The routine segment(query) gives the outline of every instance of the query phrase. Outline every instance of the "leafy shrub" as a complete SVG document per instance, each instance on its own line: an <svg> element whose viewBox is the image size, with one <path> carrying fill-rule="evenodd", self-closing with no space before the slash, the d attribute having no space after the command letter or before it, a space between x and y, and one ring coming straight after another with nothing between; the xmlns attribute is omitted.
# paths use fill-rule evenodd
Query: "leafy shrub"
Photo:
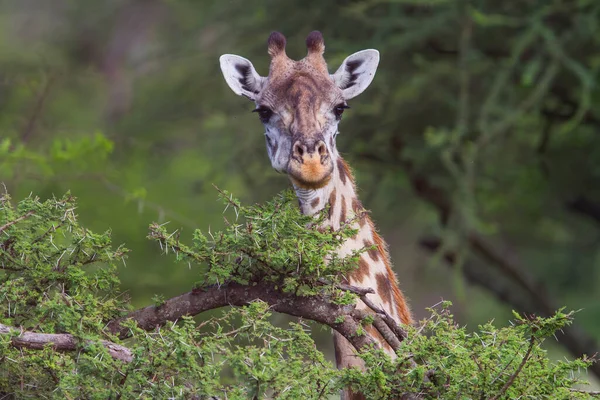
<svg viewBox="0 0 600 400"><path fill-rule="evenodd" d="M515 314L515 325L498 329L489 323L470 333L455 323L446 303L431 311L431 317L414 327L407 327L408 337L402 345L395 361L373 347L360 353L367 366L366 372L355 370L338 371L316 347L303 320L280 327L271 324L269 305L258 301L197 323L190 316L146 332L133 321L125 322L129 338L121 339L107 328L107 324L131 310L127 297L120 291L117 273L128 252L124 247L112 248L109 231L98 235L78 225L75 199L71 196L43 201L30 196L13 206L7 193L0 200L0 393L10 398L208 398L212 396L233 399L263 398L316 399L336 395L345 385L361 391L370 399L392 399L408 394L429 398L589 398L593 395L572 388L580 382L575 373L592 363L590 359L552 362L541 346L544 340L571 322L572 313L557 312L552 318L525 317ZM273 282L282 292L299 296L325 296L342 305L354 302L355 295L339 288L339 274L355 267L357 254L338 260L332 254L352 229L335 232L318 229L314 220L301 215L294 204L293 195L287 191L266 204L246 207L224 192L225 203L234 210L235 220L222 232L205 235L197 231L191 247L180 242L176 233L169 234L161 225L151 225L150 237L159 242L164 250L200 269L195 291L214 284L235 283L249 285L259 281ZM73 347L67 351L57 345L29 342L24 332L72 338ZM110 346L124 346L127 358L115 358Z"/></svg>

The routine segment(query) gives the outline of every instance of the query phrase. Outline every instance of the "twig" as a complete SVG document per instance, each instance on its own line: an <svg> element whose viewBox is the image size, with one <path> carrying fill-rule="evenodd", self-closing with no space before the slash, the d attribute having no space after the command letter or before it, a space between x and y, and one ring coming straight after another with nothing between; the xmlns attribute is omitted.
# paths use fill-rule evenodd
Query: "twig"
<svg viewBox="0 0 600 400"><path fill-rule="evenodd" d="M25 214L12 221L9 222L2 226L0 226L0 233L2 232L11 226L27 218L35 213L34 211L30 211Z"/></svg>
<svg viewBox="0 0 600 400"><path fill-rule="evenodd" d="M535 343L535 337L533 334L530 338L530 343L527 351L522 361L517 369L511 376L502 388L499 393L494 396L489 400L496 400L505 393L512 384L528 360L530 356Z"/></svg>
<svg viewBox="0 0 600 400"><path fill-rule="evenodd" d="M359 311L362 312L363 318L373 317L372 326L380 333L383 338L391 347L395 352L400 348L402 338L399 338L397 334L391 328L383 318L378 315L374 315L370 313L363 310L355 310L355 312L358 316Z"/></svg>
<svg viewBox="0 0 600 400"><path fill-rule="evenodd" d="M151 209L157 212L159 216L159 222L163 222L163 219L167 216L171 217L171 220L176 221L181 225L190 228L195 229L196 225L191 222L189 217L180 214L172 210L163 208L160 204L144 199L143 202L143 206ZM118 185L110 181L105 177L101 175L93 175L89 176L82 176L82 178L89 179L96 179L102 183L107 189L126 198L130 195L130 193Z"/></svg>
<svg viewBox="0 0 600 400"><path fill-rule="evenodd" d="M379 307L369 299L366 295L371 294L376 292L371 288L363 288L351 285L341 283L336 285L339 289L351 292L357 294L366 306L376 313L373 325L382 335L394 350L397 350L401 341L405 340L407 337L407 332L391 317L387 311ZM392 332L394 337L386 338L388 329ZM332 285L323 279L319 279L320 283ZM384 324L388 327L384 328L379 322L379 317Z"/></svg>
<svg viewBox="0 0 600 400"><path fill-rule="evenodd" d="M347 284L341 283L337 284L335 284L336 287L342 290L351 292L360 296L360 295L371 294L375 293L374 289L370 288L363 288ZM318 278L318 282L324 285L332 285L334 284L330 282L323 278Z"/></svg>
<svg viewBox="0 0 600 400"><path fill-rule="evenodd" d="M360 298L366 305L378 314L378 315L394 333L399 340L402 341L406 339L407 335L406 331L402 328L400 326L385 310L378 307L369 299L365 295L361 295Z"/></svg>
<svg viewBox="0 0 600 400"><path fill-rule="evenodd" d="M573 392L582 393L584 393L593 396L599 396L600 398L600 391L587 391L582 389L570 388L569 390Z"/></svg>

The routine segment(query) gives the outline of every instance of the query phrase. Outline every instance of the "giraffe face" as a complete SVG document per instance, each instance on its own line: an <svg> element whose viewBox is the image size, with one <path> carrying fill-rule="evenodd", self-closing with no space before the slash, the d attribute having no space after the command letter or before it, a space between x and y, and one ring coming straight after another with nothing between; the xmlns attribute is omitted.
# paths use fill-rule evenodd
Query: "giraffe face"
<svg viewBox="0 0 600 400"><path fill-rule="evenodd" d="M335 143L342 114L347 107L346 101L360 94L372 82L379 59L379 53L375 50L364 50L346 58L335 74L329 74L323 57L324 45L320 32L312 32L307 39L308 55L300 61L294 61L285 56L285 37L275 31L268 40L271 62L269 74L266 78L259 75L250 61L238 56L224 55L220 60L222 71L227 82L234 92L255 101L257 114L264 126L267 151L273 167L280 172L287 173L295 186L307 189L314 189L326 185L330 179L338 154Z"/></svg>
<svg viewBox="0 0 600 400"><path fill-rule="evenodd" d="M267 150L273 167L278 171L287 173L296 186L306 188L316 188L324 186L329 181L337 154L335 140L338 130L338 125L344 110L347 106L340 89L335 85L328 74L320 74L309 66L298 62L290 72L277 80L273 79L257 97L256 102L259 117L264 125Z"/></svg>

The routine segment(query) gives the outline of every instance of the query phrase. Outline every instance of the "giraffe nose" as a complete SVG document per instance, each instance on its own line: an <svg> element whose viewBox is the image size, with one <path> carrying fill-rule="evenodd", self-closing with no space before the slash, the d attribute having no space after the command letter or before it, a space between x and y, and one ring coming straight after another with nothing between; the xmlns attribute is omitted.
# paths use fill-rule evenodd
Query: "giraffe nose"
<svg viewBox="0 0 600 400"><path fill-rule="evenodd" d="M293 157L298 159L301 162L307 161L312 159L313 157L318 156L323 163L325 157L328 153L326 145L323 140L313 141L301 141L299 140L294 143L293 147L292 152Z"/></svg>

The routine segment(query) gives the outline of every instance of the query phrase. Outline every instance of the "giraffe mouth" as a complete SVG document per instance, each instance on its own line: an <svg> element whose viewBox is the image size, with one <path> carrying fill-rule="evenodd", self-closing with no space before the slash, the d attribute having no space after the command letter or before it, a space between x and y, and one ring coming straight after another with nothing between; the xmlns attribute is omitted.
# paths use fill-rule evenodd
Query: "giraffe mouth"
<svg viewBox="0 0 600 400"><path fill-rule="evenodd" d="M323 187L328 184L331 178L333 170L333 165L328 159L323 163L320 157L316 156L306 160L299 160L292 158L290 161L287 172L293 184L298 187L305 189L317 189Z"/></svg>

